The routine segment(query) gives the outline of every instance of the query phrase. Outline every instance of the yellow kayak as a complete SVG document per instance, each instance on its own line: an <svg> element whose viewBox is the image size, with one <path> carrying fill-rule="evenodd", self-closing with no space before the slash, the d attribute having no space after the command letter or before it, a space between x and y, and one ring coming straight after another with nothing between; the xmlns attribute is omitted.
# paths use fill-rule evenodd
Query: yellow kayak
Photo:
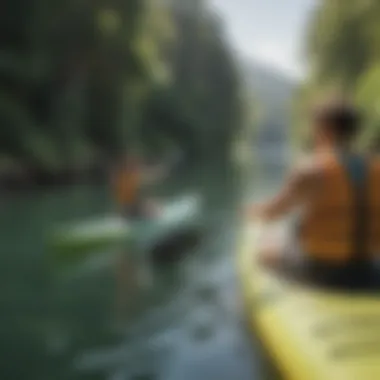
<svg viewBox="0 0 380 380"><path fill-rule="evenodd" d="M244 228L242 244L239 254L239 269L247 315L250 324L262 342L274 365L285 380L380 380L380 296L372 295L341 293L329 293L325 290L310 288L294 281L277 276L272 271L264 269L257 261L258 253L257 240L264 227L251 223Z"/></svg>

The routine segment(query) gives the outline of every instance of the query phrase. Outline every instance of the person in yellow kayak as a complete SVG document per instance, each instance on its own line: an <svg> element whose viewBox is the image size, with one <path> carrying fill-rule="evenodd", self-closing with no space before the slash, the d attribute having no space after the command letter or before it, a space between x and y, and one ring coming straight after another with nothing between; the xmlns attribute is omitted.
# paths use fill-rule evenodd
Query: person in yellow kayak
<svg viewBox="0 0 380 380"><path fill-rule="evenodd" d="M380 161L377 157L358 153L352 146L361 129L361 119L358 111L355 107L344 101L331 101L318 106L312 113L311 122L313 146L312 152L298 162L280 192L272 200L249 206L248 216L267 221L275 220L287 215L296 210L300 213L298 218L296 232L291 238L290 244L283 238L264 240L261 247L261 258L264 265L281 270L292 268L291 273L301 273L326 283L346 282L350 283L361 276L361 281L368 274L368 270L373 268L372 261L380 251Z"/></svg>

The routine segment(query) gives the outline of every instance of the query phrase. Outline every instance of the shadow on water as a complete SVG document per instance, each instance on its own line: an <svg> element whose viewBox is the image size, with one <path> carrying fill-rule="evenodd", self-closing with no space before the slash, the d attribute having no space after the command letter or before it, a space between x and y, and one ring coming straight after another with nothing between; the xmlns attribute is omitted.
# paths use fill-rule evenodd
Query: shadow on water
<svg viewBox="0 0 380 380"><path fill-rule="evenodd" d="M128 316L122 326L114 327L114 274L112 266L88 272L67 280L59 279L52 268L44 244L47 233L55 223L105 212L110 208L104 189L80 188L58 193L15 198L1 205L2 210L0 218L1 238L0 268L2 285L0 292L1 301L0 331L1 374L4 379L24 380L61 379L156 379L175 380L198 379L246 379L259 378L260 361L255 363L251 345L241 324L241 313L234 269L235 235L239 223L236 211L240 199L239 176L233 168L218 168L196 170L185 179L179 180L170 187L158 189L157 193L163 197L184 189L200 191L205 195L208 222L212 228L197 250L180 262L153 272L152 282L133 293Z"/></svg>

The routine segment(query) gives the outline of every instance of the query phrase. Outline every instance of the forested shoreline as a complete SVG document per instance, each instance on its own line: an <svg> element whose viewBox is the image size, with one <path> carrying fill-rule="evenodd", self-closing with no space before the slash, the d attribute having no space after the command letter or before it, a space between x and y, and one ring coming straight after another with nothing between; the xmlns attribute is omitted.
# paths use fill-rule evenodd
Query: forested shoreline
<svg viewBox="0 0 380 380"><path fill-rule="evenodd" d="M378 150L380 146L380 115L379 111L380 91L380 68L379 53L380 25L378 21L380 16L380 2L376 0L353 0L349 1L339 0L322 0L317 6L310 23L308 36L305 48L306 57L310 66L310 73L305 84L300 88L295 102L296 114L298 121L295 133L298 138L303 139L305 105L309 104L315 97L319 97L323 94L342 94L356 102L363 112L366 128L358 143L363 147Z"/></svg>
<svg viewBox="0 0 380 380"><path fill-rule="evenodd" d="M164 2L149 0L68 0L5 0L1 13L0 70L1 96L0 105L1 132L0 165L0 182L4 186L44 185L101 178L118 155L131 149L143 152L145 156L160 159L175 151L179 151L192 162L227 157L234 139L244 122L244 114L239 73L234 61L234 54L226 42L223 23L206 5L206 1L175 0Z"/></svg>

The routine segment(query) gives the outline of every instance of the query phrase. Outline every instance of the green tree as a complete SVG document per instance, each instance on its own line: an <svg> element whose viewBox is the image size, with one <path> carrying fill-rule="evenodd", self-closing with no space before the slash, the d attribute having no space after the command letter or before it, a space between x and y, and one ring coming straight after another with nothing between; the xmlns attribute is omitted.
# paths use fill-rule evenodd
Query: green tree
<svg viewBox="0 0 380 380"><path fill-rule="evenodd" d="M7 12L2 14L2 39L0 43L0 79L2 86L0 101L0 119L3 123L0 156L19 162L33 171L45 176L80 171L97 162L103 162L130 148L142 148L146 134L151 135L150 140L170 141L175 145L184 146L195 156L227 151L233 136L241 124L240 86L232 52L224 39L222 22L208 10L204 1L191 2L176 0L162 4L154 0L31 0L5 0L3 7Z"/></svg>
<svg viewBox="0 0 380 380"><path fill-rule="evenodd" d="M324 0L318 4L310 24L306 53L311 67L311 73L298 98L295 105L297 118L301 119L299 115L313 100L317 96L334 90L354 98L368 115L366 119L367 128L359 142L368 146L371 139L378 140L379 129L378 116L376 109L378 95L377 91L379 55L380 29L378 21L380 14L380 3L375 0L354 0L349 2L341 0L328 1ZM300 136L296 130L295 135Z"/></svg>

